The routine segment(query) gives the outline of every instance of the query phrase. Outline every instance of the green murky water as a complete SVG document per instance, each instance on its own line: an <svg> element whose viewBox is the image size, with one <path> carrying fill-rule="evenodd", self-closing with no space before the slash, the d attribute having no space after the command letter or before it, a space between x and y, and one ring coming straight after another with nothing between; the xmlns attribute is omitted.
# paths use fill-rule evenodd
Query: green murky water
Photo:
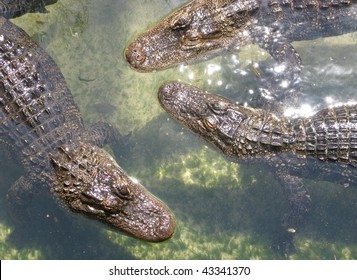
<svg viewBox="0 0 357 280"><path fill-rule="evenodd" d="M245 47L240 53L232 53L198 65L181 67L150 74L138 73L130 69L124 59L123 50L134 37L148 28L174 8L182 4L185 0L100 0L59 0L58 4L49 7L50 13L24 16L13 21L26 30L57 62L80 108L86 123L106 121L116 124L122 133L132 133L128 150L112 149L118 162L131 176L135 177L152 192L168 204L177 219L177 231L171 240L158 244L152 244L136 240L108 230L98 223L67 212L57 207L56 203L46 197L36 197L29 207L32 219L26 229L14 227L5 199L7 189L21 175L21 171L5 157L0 158L1 195L0 230L0 259L276 259L287 258L276 247L280 237L280 220L287 206L281 188L270 173L257 166L231 163L196 137L168 118L159 106L156 95L158 87L164 82L178 79L243 102L249 102L249 92L253 92L258 79L251 70L252 61L265 61L268 56L254 46ZM335 184L306 180L314 202L313 211L296 236L297 251L287 257L291 259L357 259L357 190L352 188L347 189ZM310 104L312 108L338 101L356 100L355 88L357 55L355 51L357 42L356 34L344 36L294 44L301 55L305 65L303 81L305 92L303 103Z"/></svg>

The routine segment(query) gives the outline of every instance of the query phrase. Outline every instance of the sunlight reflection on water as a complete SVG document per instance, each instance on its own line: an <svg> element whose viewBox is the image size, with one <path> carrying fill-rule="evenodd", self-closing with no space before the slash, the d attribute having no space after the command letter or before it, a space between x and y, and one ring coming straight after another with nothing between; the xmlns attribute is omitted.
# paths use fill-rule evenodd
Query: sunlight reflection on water
<svg viewBox="0 0 357 280"><path fill-rule="evenodd" d="M254 101L258 95L262 95L266 98L272 98L269 91L257 88L256 82L262 79L262 74L260 69L266 61L259 61L259 57L266 57L261 49L254 49L240 50L242 52L246 51L248 53L243 55L235 51L225 54L222 59L216 59L194 65L180 65L179 70L183 83L186 78L195 86L198 79L204 84L208 85L211 93L222 95L234 101L247 106L254 106ZM297 106L293 107L287 104L284 115L289 118L304 117L308 117L312 115L323 108L342 103L355 103L356 97L352 84L356 66L336 51L333 57L329 56L327 60L323 55L319 56L312 52L310 53L312 66L309 66L309 57L302 62L307 66L303 68L300 82L302 89L302 93L298 98ZM280 64L272 66L271 71L278 75L286 72L286 65ZM289 80L282 80L279 85L281 89L288 89L291 85ZM252 56L258 57L258 61L252 60ZM200 69L199 74L196 69Z"/></svg>

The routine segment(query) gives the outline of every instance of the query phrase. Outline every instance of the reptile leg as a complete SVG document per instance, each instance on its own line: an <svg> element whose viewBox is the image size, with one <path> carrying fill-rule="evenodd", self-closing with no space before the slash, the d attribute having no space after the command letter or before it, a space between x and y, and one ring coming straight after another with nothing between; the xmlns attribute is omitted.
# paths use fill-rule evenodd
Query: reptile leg
<svg viewBox="0 0 357 280"><path fill-rule="evenodd" d="M84 136L86 141L90 143L99 147L103 147L106 144L111 144L113 143L125 146L125 140L126 140L128 136L123 136L115 127L110 124L102 122L99 122L93 125L87 130L86 131Z"/></svg>
<svg viewBox="0 0 357 280"><path fill-rule="evenodd" d="M282 220L282 224L285 229L290 232L296 232L298 227L304 220L311 208L311 198L303 183L302 182L301 178L288 174L285 170L279 169L276 173L278 178L284 189L285 193L289 203L289 211L284 216Z"/></svg>
<svg viewBox="0 0 357 280"><path fill-rule="evenodd" d="M267 78L266 77L265 85L261 92L262 97L266 97L264 101L264 109L268 110L272 107L276 111L277 106L279 111L283 105L290 104L293 106L296 105L297 96L301 90L299 86L300 75L302 68L302 62L300 56L287 39L282 36L283 34L279 28L276 29L259 26L252 31L252 33L257 35L253 41L270 54L278 64L271 70L272 76Z"/></svg>
<svg viewBox="0 0 357 280"><path fill-rule="evenodd" d="M276 172L277 177L279 181L283 187L285 194L288 200L289 206L288 212L283 216L282 221L282 226L284 230L282 239L281 241L284 253L289 255L291 253L295 251L294 236L298 228L303 222L311 208L311 199L309 194L302 182L301 178L296 177L291 175L283 168L279 168Z"/></svg>
<svg viewBox="0 0 357 280"><path fill-rule="evenodd" d="M30 215L27 213L28 205L32 200L33 194L33 183L26 177L22 176L12 185L7 194L7 199L9 204L10 214L13 218L14 221L24 221Z"/></svg>

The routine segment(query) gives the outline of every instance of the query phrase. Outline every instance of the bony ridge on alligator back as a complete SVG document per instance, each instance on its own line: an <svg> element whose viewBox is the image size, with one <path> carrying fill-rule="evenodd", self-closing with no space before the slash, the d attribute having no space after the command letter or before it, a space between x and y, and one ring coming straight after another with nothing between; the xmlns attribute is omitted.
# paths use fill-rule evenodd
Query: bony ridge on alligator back
<svg viewBox="0 0 357 280"><path fill-rule="evenodd" d="M264 84L261 90L262 96L267 98L259 100L267 109L271 102L288 103L296 102L296 97L300 91L300 74L302 67L300 56L290 43L294 41L309 40L321 37L335 36L357 31L357 0L231 0L195 0L189 2L163 19L152 28L141 34L129 45L125 51L126 58L132 68L138 71L146 72L164 69L182 63L193 63L217 56L228 50L236 49L248 44L257 44L271 55L280 66L264 72L268 75L263 75Z"/></svg>
<svg viewBox="0 0 357 280"><path fill-rule="evenodd" d="M8 198L14 214L22 214L24 204L37 192L48 192L53 194L60 204L70 210L100 221L121 232L146 241L159 242L169 238L174 234L175 224L173 216L165 204L151 194L135 180L128 176L118 165L112 157L101 148L105 144L121 141L121 134L109 124L99 123L87 129L84 126L78 109L58 67L49 55L41 48L22 30L0 15L0 143L10 150L14 159L24 167L25 175L15 182L8 192ZM6 10L8 16L12 11ZM15 1L23 3L27 1Z"/></svg>
<svg viewBox="0 0 357 280"><path fill-rule="evenodd" d="M282 220L282 224L286 231L294 234L311 208L311 198L301 178L308 178L316 180L329 181L340 183L346 187L357 184L356 168L357 164L357 104L343 105L321 110L311 117L292 119L277 116L265 110L246 107L237 104L231 101L189 85L175 82L162 85L159 90L159 100L162 106L171 116L220 150L232 160L264 164L273 172L284 190L289 203L289 210Z"/></svg>

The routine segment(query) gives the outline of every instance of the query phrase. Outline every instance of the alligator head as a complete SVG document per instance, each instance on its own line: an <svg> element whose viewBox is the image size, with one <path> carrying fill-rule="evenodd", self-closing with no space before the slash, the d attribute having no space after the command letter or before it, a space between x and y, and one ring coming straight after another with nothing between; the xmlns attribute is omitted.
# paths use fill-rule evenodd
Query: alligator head
<svg viewBox="0 0 357 280"><path fill-rule="evenodd" d="M278 118L273 114L261 109L256 109L242 106L222 97L204 91L198 88L189 85L176 82L172 82L161 86L158 94L161 105L171 116L194 132L198 134L223 152L226 156L233 156L240 159L263 156L282 149L289 150L288 145L294 140L292 131L287 120L282 118Z"/></svg>
<svg viewBox="0 0 357 280"><path fill-rule="evenodd" d="M168 239L173 235L175 227L175 223L172 215L167 207L158 199L151 194L142 186L138 182L131 178L122 170L111 156L102 149L86 143L80 142L79 146L68 145L60 147L58 153L50 156L52 162L55 169L55 185L53 189L61 204L68 206L70 210L81 213L87 216L101 221L116 229L136 238L153 242L159 242Z"/></svg>
<svg viewBox="0 0 357 280"><path fill-rule="evenodd" d="M134 42L129 45L125 51L125 55L132 68L139 71L145 72L164 69L178 64L184 62L191 62L199 60L204 60L217 55L226 49L245 44L250 41L249 29L248 28L252 13L255 13L259 7L256 0L241 0L237 1L219 0L196 0L188 3L165 18L151 29L138 36Z"/></svg>

